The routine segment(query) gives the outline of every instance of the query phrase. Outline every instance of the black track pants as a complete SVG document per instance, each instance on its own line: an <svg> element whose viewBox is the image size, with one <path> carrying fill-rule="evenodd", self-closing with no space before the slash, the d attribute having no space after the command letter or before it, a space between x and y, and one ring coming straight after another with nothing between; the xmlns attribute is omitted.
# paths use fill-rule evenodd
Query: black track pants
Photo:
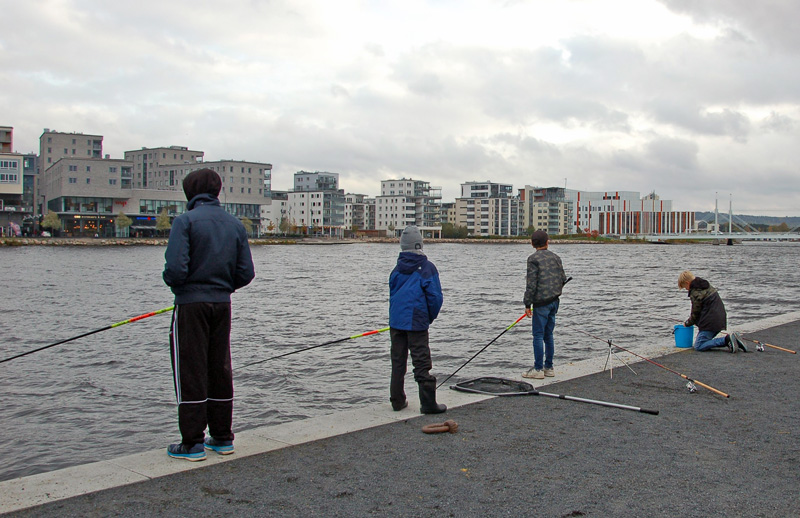
<svg viewBox="0 0 800 518"><path fill-rule="evenodd" d="M232 426L233 388L230 352L231 303L192 303L175 306L170 335L172 364L178 407L179 426L183 443L189 445L202 443L207 425L211 436L218 440L233 440Z"/></svg>
<svg viewBox="0 0 800 518"><path fill-rule="evenodd" d="M405 331L392 328L390 332L391 340L391 359L392 365L390 391L390 401L394 403L401 403L406 400L404 389L404 378L407 371L407 360L410 351L412 361L414 378L417 383L428 381L436 382L436 378L429 373L432 365L429 343L429 335L428 330L420 331Z"/></svg>

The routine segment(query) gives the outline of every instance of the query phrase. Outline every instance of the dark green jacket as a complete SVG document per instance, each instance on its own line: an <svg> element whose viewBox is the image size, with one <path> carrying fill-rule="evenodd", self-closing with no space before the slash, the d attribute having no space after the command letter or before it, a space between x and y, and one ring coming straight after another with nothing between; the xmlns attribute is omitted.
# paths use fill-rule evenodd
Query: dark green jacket
<svg viewBox="0 0 800 518"><path fill-rule="evenodd" d="M684 324L688 326L696 325L700 331L711 331L715 333L727 328L726 315L726 310L722 300L717 291L709 282L701 278L697 277L690 283L688 296L691 300L692 305L690 318Z"/></svg>
<svg viewBox="0 0 800 518"><path fill-rule="evenodd" d="M526 288L523 301L526 308L543 306L559 298L566 280L561 260L556 254L548 250L538 250L527 258Z"/></svg>

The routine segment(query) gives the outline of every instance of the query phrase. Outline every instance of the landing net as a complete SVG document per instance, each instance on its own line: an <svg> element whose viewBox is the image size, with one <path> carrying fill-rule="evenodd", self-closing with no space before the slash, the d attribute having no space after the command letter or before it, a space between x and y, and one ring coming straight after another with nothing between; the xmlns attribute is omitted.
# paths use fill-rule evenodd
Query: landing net
<svg viewBox="0 0 800 518"><path fill-rule="evenodd" d="M537 392L532 385L525 382L494 377L483 377L461 382L451 386L450 388L458 391L498 396L514 396L534 394Z"/></svg>

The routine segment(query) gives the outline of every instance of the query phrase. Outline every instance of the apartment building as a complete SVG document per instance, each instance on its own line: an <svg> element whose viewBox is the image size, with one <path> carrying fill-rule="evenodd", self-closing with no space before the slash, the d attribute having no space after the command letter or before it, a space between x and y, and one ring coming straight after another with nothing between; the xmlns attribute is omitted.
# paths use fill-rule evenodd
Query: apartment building
<svg viewBox="0 0 800 518"><path fill-rule="evenodd" d="M368 210L367 195L363 194L347 193L345 195L344 218L344 225L345 229L354 230L365 230L369 229L368 224Z"/></svg>
<svg viewBox="0 0 800 518"><path fill-rule="evenodd" d="M455 226L465 226L469 234L475 236L514 236L519 234L519 199L513 195L513 186L509 184L503 184L486 181L487 182L467 182L461 185L461 197L455 200Z"/></svg>
<svg viewBox="0 0 800 518"><path fill-rule="evenodd" d="M166 147L149 148L143 147L139 150L125 151L124 158L134 164L134 188L148 188L180 190L181 186L176 175L179 169L183 175L199 168L198 164L203 162L204 152L189 149L182 146L170 146Z"/></svg>
<svg viewBox="0 0 800 518"><path fill-rule="evenodd" d="M416 225L427 235L441 234L441 187L432 187L429 182L410 179L381 180L381 195L376 197L376 213L375 230L388 231L397 235L408 225Z"/></svg>
<svg viewBox="0 0 800 518"><path fill-rule="evenodd" d="M22 219L30 213L25 210L23 203L23 155L7 152L1 152L0 157L0 235L22 235Z"/></svg>
<svg viewBox="0 0 800 518"><path fill-rule="evenodd" d="M39 154L43 173L62 157L78 158L94 158L98 159L103 157L103 136L87 134L77 132L69 133L59 132L45 128L40 138Z"/></svg>
<svg viewBox="0 0 800 518"><path fill-rule="evenodd" d="M288 219L288 191L275 191L273 190L268 198L264 200L261 206L261 234L275 234L283 232L280 228L281 223L284 219Z"/></svg>
<svg viewBox="0 0 800 518"><path fill-rule="evenodd" d="M0 153L11 153L14 151L13 146L13 127L9 126L0 126Z"/></svg>
<svg viewBox="0 0 800 518"><path fill-rule="evenodd" d="M565 188L555 187L535 187L528 185L519 190L520 206L520 223L521 233L530 229L547 231L551 235L561 235L574 233L572 204L565 199Z"/></svg>
<svg viewBox="0 0 800 518"><path fill-rule="evenodd" d="M287 208L287 216L291 224L299 230L305 233L318 233L330 235L342 236L345 226L345 196L343 191L338 188L338 173L298 171L294 176L294 190L288 193Z"/></svg>

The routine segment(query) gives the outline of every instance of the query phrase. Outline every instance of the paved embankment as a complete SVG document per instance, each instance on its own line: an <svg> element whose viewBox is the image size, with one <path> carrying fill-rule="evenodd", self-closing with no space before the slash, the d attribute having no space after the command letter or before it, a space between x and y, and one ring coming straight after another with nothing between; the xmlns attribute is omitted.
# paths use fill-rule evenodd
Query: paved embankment
<svg viewBox="0 0 800 518"><path fill-rule="evenodd" d="M703 353L686 350L653 359L659 363L730 394L728 400L701 387L690 394L683 378L647 362L632 363L635 374L616 361L613 373L596 371L604 362L590 364L596 373L547 385L543 391L660 410L659 416L533 395L487 399L449 410L444 416L418 416L414 405L400 413L369 409L296 423L280 431L244 432L237 439L237 458L226 461L213 454L203 463L170 460L160 451L157 463L135 465L134 460L119 460L63 471L88 485L92 480L113 477L109 467L128 463L128 473L139 473L141 481L13 512L10 516L311 516L574 516L799 516L800 508L796 482L800 479L800 417L797 400L800 389L800 356L770 348L758 353L749 342L751 353L733 355L721 350ZM59 496L58 474L46 474L0 483L0 509L13 509ZM797 351L800 313L745 327L745 336ZM457 434L424 435L422 425L453 419L460 425ZM469 401L462 394L444 390L441 399L457 404ZM159 477L158 469L196 468ZM333 432L368 428L313 441ZM259 448L271 451L247 456ZM135 451L135 443L120 446Z"/></svg>

